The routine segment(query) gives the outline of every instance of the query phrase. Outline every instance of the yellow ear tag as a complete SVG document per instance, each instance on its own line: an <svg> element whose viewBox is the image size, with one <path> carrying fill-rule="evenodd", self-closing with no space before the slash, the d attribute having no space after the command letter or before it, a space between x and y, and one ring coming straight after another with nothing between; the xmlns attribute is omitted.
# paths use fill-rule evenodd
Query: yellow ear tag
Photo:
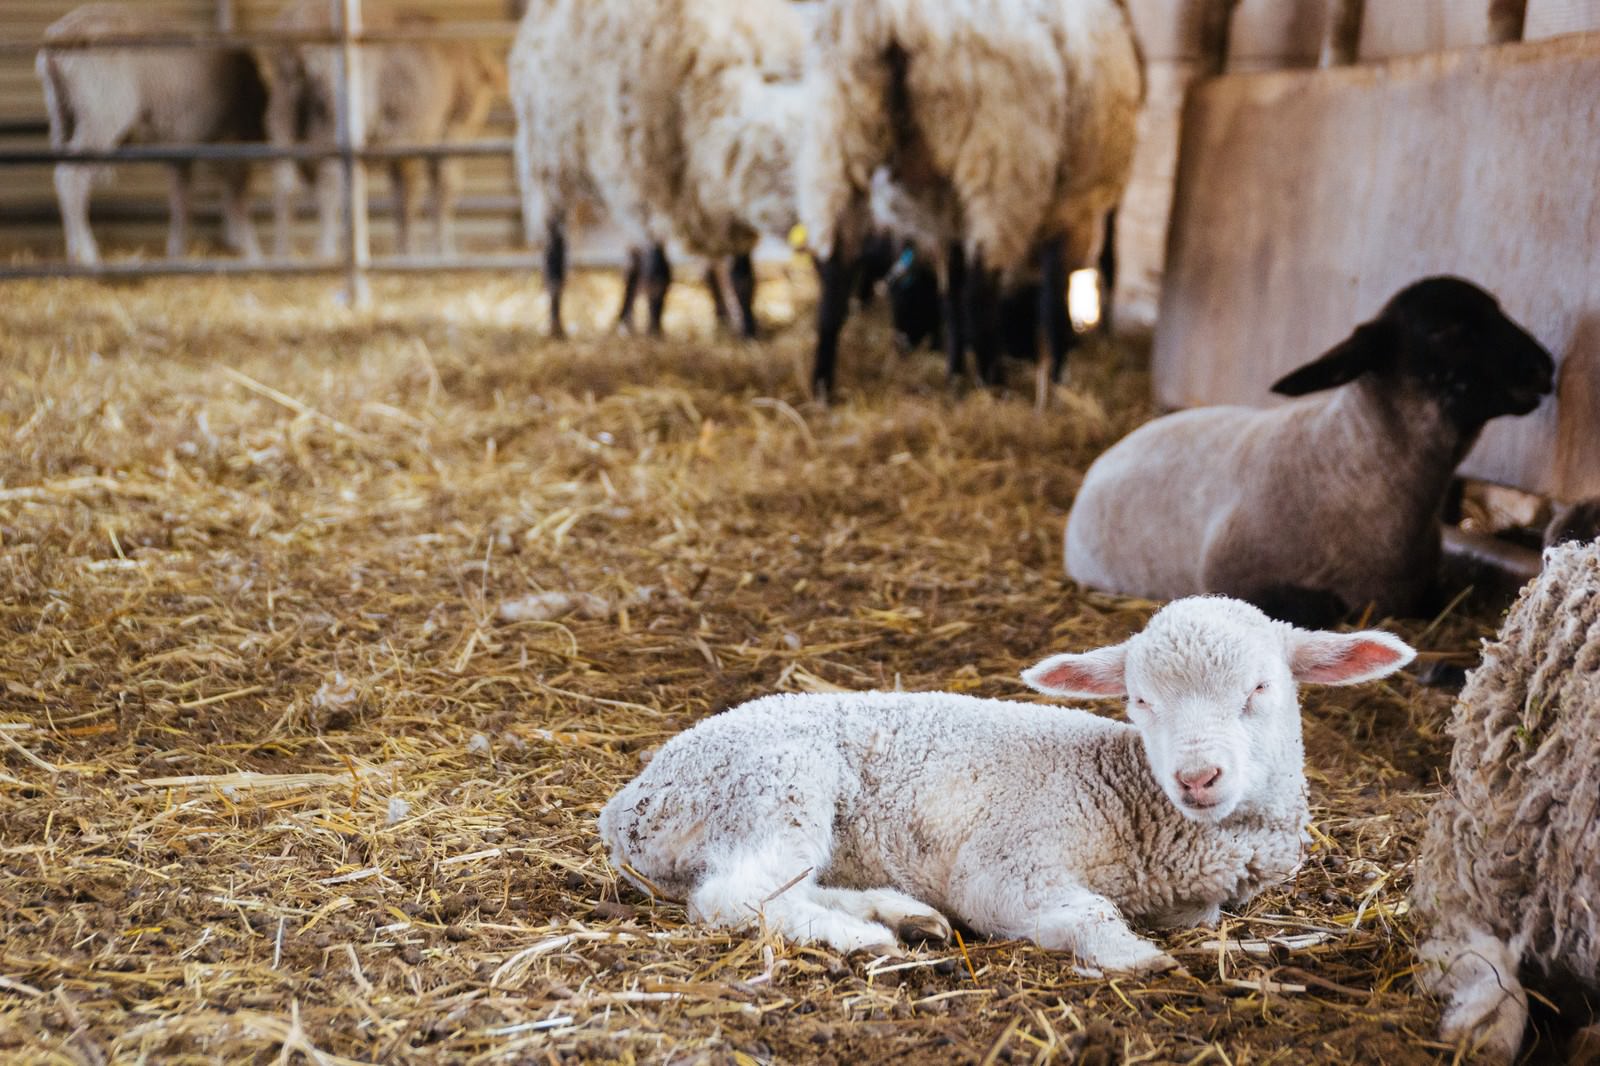
<svg viewBox="0 0 1600 1066"><path fill-rule="evenodd" d="M806 245L807 235L806 227L800 224L795 224L788 233L788 242L793 249L798 250L804 249Z"/></svg>

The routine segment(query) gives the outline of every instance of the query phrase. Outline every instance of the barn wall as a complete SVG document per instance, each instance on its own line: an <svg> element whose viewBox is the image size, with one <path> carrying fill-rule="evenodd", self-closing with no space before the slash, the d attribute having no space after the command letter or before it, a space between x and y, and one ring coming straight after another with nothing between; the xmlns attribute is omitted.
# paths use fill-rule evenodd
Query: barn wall
<svg viewBox="0 0 1600 1066"><path fill-rule="evenodd" d="M1562 365L1558 398L1529 417L1493 422L1463 468L1468 475L1567 499L1600 491L1600 283L1600 33L1534 43L1446 52L1336 70L1233 75L1209 81L1192 92L1184 119L1183 152L1154 369L1158 399L1164 406L1273 402L1267 388L1278 376L1335 344L1402 286L1429 273L1455 273L1480 281L1557 356Z"/></svg>

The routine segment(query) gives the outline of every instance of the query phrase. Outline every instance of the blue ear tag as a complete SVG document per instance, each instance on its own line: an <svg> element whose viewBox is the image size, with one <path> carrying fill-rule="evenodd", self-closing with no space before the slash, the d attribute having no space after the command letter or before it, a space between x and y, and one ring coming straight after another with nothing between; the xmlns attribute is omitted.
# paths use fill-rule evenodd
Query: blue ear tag
<svg viewBox="0 0 1600 1066"><path fill-rule="evenodd" d="M909 273L915 264L916 256L913 248L907 247L898 258L886 277L886 281L892 285L898 282Z"/></svg>

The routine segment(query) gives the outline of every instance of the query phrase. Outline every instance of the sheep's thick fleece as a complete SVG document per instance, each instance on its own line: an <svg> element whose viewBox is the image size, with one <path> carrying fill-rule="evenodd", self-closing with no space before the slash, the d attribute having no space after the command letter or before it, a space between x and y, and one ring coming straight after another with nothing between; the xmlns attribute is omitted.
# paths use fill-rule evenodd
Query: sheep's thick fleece
<svg viewBox="0 0 1600 1066"><path fill-rule="evenodd" d="M532 6L522 22L511 56L512 94L518 117L518 169L530 242L541 244L579 201L599 202L636 247L676 239L698 255L717 256L749 252L762 233L784 233L797 218L791 157L802 133L804 26L789 0L664 0L642 5L630 0L545 0Z"/></svg>
<svg viewBox="0 0 1600 1066"><path fill-rule="evenodd" d="M1600 992L1600 731L1600 542L1547 548L1541 575L1525 589L1459 697L1449 730L1454 742L1449 785L1432 811L1412 894L1430 933L1422 947L1424 980L1447 1002L1442 1028L1446 1039L1486 1040L1483 1057L1509 1063L1521 1043L1528 1012L1524 980L1554 997Z"/></svg>
<svg viewBox="0 0 1600 1066"><path fill-rule="evenodd" d="M813 98L807 145L800 169L800 208L815 250L826 259L841 239L858 240L866 222L874 173L885 166L901 197L879 197L880 206L897 202L921 240L942 233L1011 278L1043 240L1065 234L1069 259L1088 263L1106 211L1115 206L1130 173L1143 86L1142 68L1127 12L1117 0L830 0L817 19L809 74Z"/></svg>

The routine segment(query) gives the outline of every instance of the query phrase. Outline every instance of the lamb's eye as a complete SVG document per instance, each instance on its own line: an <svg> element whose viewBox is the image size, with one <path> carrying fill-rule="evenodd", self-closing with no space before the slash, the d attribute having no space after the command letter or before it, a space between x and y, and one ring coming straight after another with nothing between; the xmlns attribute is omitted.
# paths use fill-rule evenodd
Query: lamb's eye
<svg viewBox="0 0 1600 1066"><path fill-rule="evenodd" d="M1149 702L1145 699L1141 697L1133 697L1133 703L1137 708L1148 710L1150 706Z"/></svg>

